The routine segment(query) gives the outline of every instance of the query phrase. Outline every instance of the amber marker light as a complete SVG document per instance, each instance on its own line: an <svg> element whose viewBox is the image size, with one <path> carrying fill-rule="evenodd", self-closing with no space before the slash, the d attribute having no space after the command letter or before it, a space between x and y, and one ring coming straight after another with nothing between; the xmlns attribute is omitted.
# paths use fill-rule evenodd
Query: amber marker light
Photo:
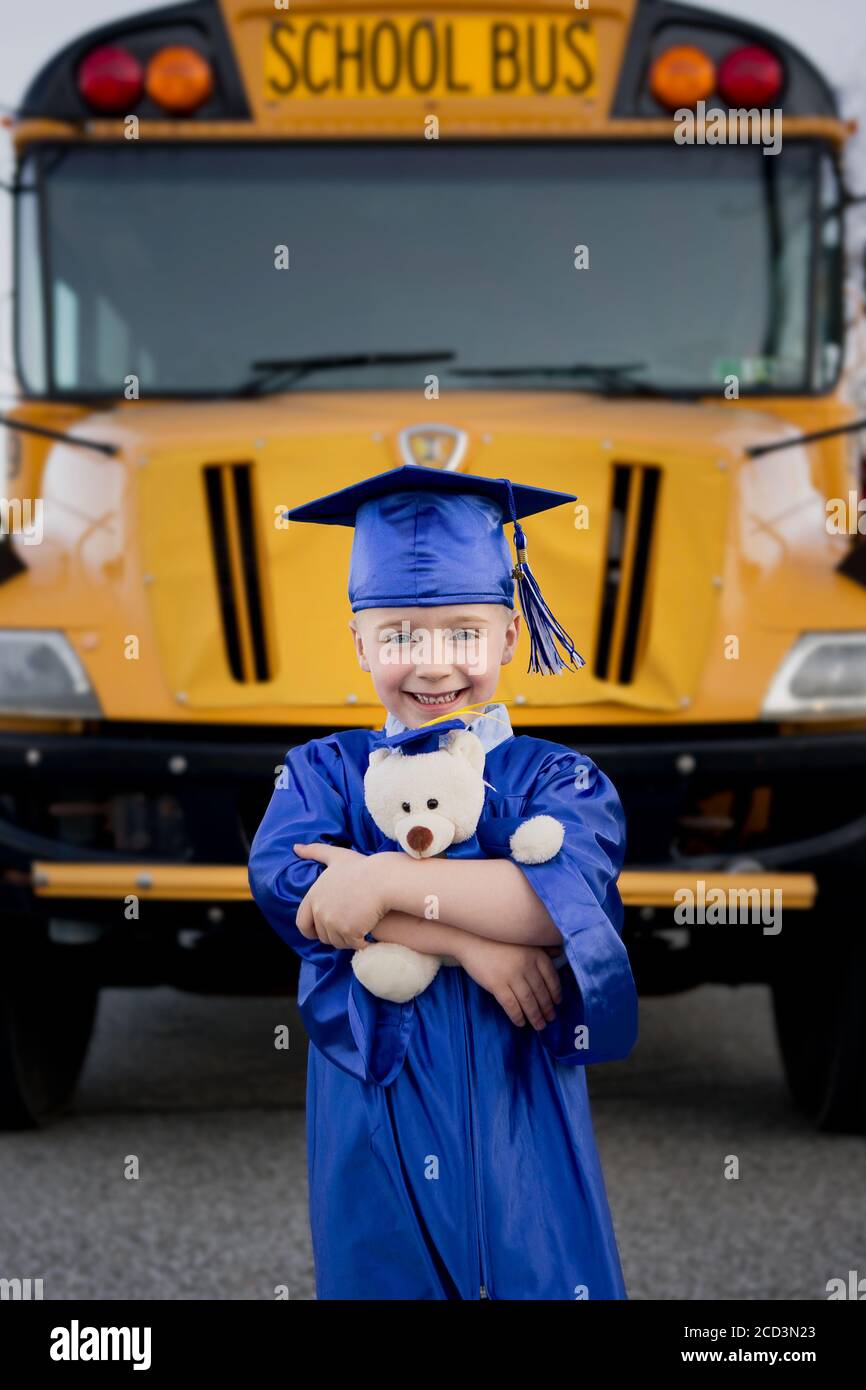
<svg viewBox="0 0 866 1390"><path fill-rule="evenodd" d="M146 92L153 102L168 111L178 114L189 114L202 105L213 91L213 71L207 60L193 48L181 45L173 45L162 49L153 55L147 66L145 77Z"/></svg>
<svg viewBox="0 0 866 1390"><path fill-rule="evenodd" d="M653 61L650 73L650 87L653 95L658 102L672 110L695 107L698 101L709 97L716 87L716 68L710 57L700 49L691 45L679 45L666 50Z"/></svg>

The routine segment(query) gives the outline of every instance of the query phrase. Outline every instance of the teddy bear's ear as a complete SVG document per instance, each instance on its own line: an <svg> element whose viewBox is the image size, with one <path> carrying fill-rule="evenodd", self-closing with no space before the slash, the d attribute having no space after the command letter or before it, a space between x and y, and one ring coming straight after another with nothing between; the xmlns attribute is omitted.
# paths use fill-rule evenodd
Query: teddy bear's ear
<svg viewBox="0 0 866 1390"><path fill-rule="evenodd" d="M375 767L385 760L392 756L399 755L399 750L394 750L386 748L374 749L369 758L368 768L371 769Z"/></svg>
<svg viewBox="0 0 866 1390"><path fill-rule="evenodd" d="M480 775L484 770L485 755L484 748L478 736L468 730L450 730L448 737L448 751L451 755L465 758L475 772Z"/></svg>

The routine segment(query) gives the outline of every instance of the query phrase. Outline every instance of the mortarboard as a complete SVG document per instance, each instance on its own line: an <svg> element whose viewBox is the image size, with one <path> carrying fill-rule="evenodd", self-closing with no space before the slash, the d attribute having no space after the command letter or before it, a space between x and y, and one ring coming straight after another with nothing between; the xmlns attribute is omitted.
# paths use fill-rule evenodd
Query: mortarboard
<svg viewBox="0 0 866 1390"><path fill-rule="evenodd" d="M450 717L432 721L417 728L409 728L392 735L386 735L378 731L374 737L372 748L376 749L381 748L400 752L407 756L438 751L443 744L447 742L449 732L453 729L466 729L466 722L461 719Z"/></svg>
<svg viewBox="0 0 866 1390"><path fill-rule="evenodd" d="M392 608L465 604L501 604L513 609L516 578L522 612L530 635L530 671L553 674L567 668L556 647L563 647L572 670L585 664L570 638L548 608L527 562L526 538L518 520L576 499L573 494L515 483L505 478L492 478L440 470L420 465L403 465L294 508L287 513L290 520L355 527L349 574L349 598L353 612L372 607ZM513 522L517 560L514 564L502 525Z"/></svg>
<svg viewBox="0 0 866 1390"><path fill-rule="evenodd" d="M453 730L466 730L467 720L451 716L440 716L416 728L408 728L390 735L378 730L374 735L371 750L371 758L374 751L382 749L405 756L411 756L436 752L448 745L449 733ZM482 778L483 784L495 791L493 785ZM470 713L469 723L472 717Z"/></svg>

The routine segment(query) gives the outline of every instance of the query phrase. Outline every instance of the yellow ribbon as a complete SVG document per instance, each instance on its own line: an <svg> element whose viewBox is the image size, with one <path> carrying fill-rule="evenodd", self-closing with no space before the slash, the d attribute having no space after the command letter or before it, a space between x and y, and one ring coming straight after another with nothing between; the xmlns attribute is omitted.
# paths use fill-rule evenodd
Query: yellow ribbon
<svg viewBox="0 0 866 1390"><path fill-rule="evenodd" d="M426 721L419 727L423 728L441 722L445 722L454 717L455 714L460 714L464 712L474 712L476 716L493 718L496 722L504 723L505 721L498 716L489 713L485 710L473 705L461 707L459 710L435 717L428 721ZM492 784L482 779L484 785L495 791L497 790Z"/></svg>
<svg viewBox="0 0 866 1390"><path fill-rule="evenodd" d="M424 722L419 727L427 727L439 722L445 722L465 712L473 713L476 716L491 718L498 722L505 723L500 717L490 713L480 707L480 702L476 705L470 705L461 707L455 711L450 711L446 714L441 715Z"/></svg>

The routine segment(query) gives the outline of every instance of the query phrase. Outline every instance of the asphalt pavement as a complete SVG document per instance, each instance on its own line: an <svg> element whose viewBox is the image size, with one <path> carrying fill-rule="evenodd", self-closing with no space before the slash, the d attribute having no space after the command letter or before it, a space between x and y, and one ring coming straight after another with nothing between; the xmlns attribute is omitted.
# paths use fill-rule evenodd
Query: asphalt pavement
<svg viewBox="0 0 866 1390"><path fill-rule="evenodd" d="M293 1005L281 999L207 998L158 989L103 992L94 1039L73 1109L48 1130L0 1135L0 1277L42 1278L45 1299L273 1299L281 1286L293 1301L315 1297L306 1203L303 1032ZM595 1129L631 1299L825 1299L828 1279L866 1273L866 1138L817 1134L792 1110L783 1084L766 989L705 987L687 994L642 1000L640 1040L630 1059L589 1069ZM275 1030L289 1024L289 1050L274 1048Z"/></svg>

